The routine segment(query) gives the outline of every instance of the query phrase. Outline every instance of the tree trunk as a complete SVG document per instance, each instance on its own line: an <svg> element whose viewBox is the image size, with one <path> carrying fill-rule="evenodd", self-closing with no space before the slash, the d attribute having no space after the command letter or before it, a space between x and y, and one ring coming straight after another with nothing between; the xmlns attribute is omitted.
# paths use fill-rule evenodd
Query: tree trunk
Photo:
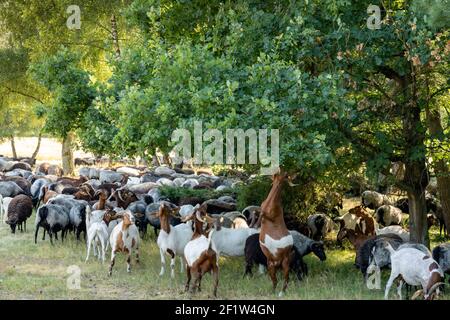
<svg viewBox="0 0 450 320"><path fill-rule="evenodd" d="M430 181L426 164L425 133L425 129L421 121L421 110L417 103L416 79L412 76L411 89L411 94L409 94L408 83L403 86L405 97L408 102L403 105L403 137L405 141L405 173L403 183L407 192L409 201L409 212L410 240L413 242L421 243L429 247L429 241L427 223L427 214L425 198L425 189Z"/></svg>
<svg viewBox="0 0 450 320"><path fill-rule="evenodd" d="M15 159L19 158L17 156L17 154L15 144L14 136L12 136L10 137L11 147L14 160Z"/></svg>
<svg viewBox="0 0 450 320"><path fill-rule="evenodd" d="M434 170L436 174L437 183L437 187L440 200L442 207L442 211L448 236L450 233L450 174L448 167L443 159L437 159L434 163ZM431 137L442 141L444 135L444 131L442 126L441 121L439 110L431 110L427 105L426 111L428 127Z"/></svg>
<svg viewBox="0 0 450 320"><path fill-rule="evenodd" d="M64 175L74 175L74 166L73 149L72 151L73 144L73 140L74 138L73 133L68 133L64 139L63 138L62 149L62 163Z"/></svg>
<svg viewBox="0 0 450 320"><path fill-rule="evenodd" d="M121 55L118 36L118 31L116 19L115 15L113 14L111 17L111 32L113 43L115 49L116 59L119 59Z"/></svg>
<svg viewBox="0 0 450 320"><path fill-rule="evenodd" d="M31 157L32 164L33 163L35 163L36 158L40 148L42 137L42 132L40 132L38 136L38 140L37 145Z"/></svg>

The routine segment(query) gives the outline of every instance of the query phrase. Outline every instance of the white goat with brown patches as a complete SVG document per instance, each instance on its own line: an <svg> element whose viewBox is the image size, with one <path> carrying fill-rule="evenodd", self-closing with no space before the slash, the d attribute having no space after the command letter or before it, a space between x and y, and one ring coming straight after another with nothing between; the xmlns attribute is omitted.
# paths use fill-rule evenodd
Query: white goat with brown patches
<svg viewBox="0 0 450 320"><path fill-rule="evenodd" d="M434 299L435 293L439 295L439 287L442 283L444 275L442 270L438 264L433 258L419 250L414 248L405 248L394 250L390 244L386 244L386 249L390 252L391 268L391 274L386 286L385 293L385 299L388 299L389 292L394 280L400 277L400 282L397 291L401 300L401 289L404 282L410 285L415 286L421 285L423 289L416 292L411 299L413 299L422 294L424 295L424 299L429 300Z"/></svg>
<svg viewBox="0 0 450 320"><path fill-rule="evenodd" d="M131 272L131 259L132 251L136 249L136 263L139 263L139 244L140 242L139 231L135 224L135 218L129 210L125 210L123 216L123 220L118 224L114 228L110 236L111 254L111 263L109 269L109 275L113 274L112 273L112 269L114 265L115 261L115 256L117 252L122 252L127 254L127 272Z"/></svg>

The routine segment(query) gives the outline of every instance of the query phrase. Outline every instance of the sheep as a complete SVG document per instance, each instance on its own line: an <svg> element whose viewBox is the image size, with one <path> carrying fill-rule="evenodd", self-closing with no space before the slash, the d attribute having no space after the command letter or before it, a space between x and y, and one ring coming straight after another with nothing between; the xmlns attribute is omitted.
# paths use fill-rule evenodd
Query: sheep
<svg viewBox="0 0 450 320"><path fill-rule="evenodd" d="M181 186L184 188L186 188L193 189L193 188L198 186L199 184L199 182L195 179L189 178L191 179L188 179L184 182L183 183Z"/></svg>
<svg viewBox="0 0 450 320"><path fill-rule="evenodd" d="M22 177L16 176L9 176L11 177L6 177L5 176L4 181L10 181L16 183L24 192L24 194L29 195L30 195L30 192L31 184L29 181Z"/></svg>
<svg viewBox="0 0 450 320"><path fill-rule="evenodd" d="M32 198L33 204L34 205L36 206L39 200L39 196L42 188L43 186L49 184L50 182L48 179L44 178L38 178L40 179L36 179L32 184L30 190Z"/></svg>
<svg viewBox="0 0 450 320"><path fill-rule="evenodd" d="M364 191L361 196L362 196L362 205L371 209L375 210L377 209L383 205L390 205L392 204L388 197L386 195L373 191Z"/></svg>
<svg viewBox="0 0 450 320"><path fill-rule="evenodd" d="M181 217L189 216L189 215L195 211L194 206L193 206L189 204L187 205L180 206L179 212L178 212Z"/></svg>
<svg viewBox="0 0 450 320"><path fill-rule="evenodd" d="M59 195L53 198L48 201L49 204L55 204L63 206L68 210L69 216L70 228L75 231L77 240L80 240L80 235L83 231L86 239L86 214L90 212L90 207L88 202L81 200L77 200L69 198L66 196Z"/></svg>
<svg viewBox="0 0 450 320"><path fill-rule="evenodd" d="M258 233L258 229L249 228L245 228L235 229L222 227L221 220L217 219L214 224L214 233L212 239L215 245L217 255L220 256L221 254L234 257L240 256L244 256L245 252L245 243L247 238L253 234Z"/></svg>
<svg viewBox="0 0 450 320"><path fill-rule="evenodd" d="M379 229L377 227L376 232L377 235L390 234L395 234L399 236L404 242L408 242L410 239L410 233L404 229L400 226L392 225L394 226L383 227L385 228Z"/></svg>
<svg viewBox="0 0 450 320"><path fill-rule="evenodd" d="M120 167L116 169L117 174L118 173L125 174L130 177L139 177L140 175L140 174L139 170L134 168L128 167Z"/></svg>
<svg viewBox="0 0 450 320"><path fill-rule="evenodd" d="M435 247L432 252L433 259L438 262L444 273L449 274L450 276L450 243L444 243ZM450 280L449 278L449 282L450 284Z"/></svg>
<svg viewBox="0 0 450 320"><path fill-rule="evenodd" d="M176 173L175 170L173 170L167 167L160 166L160 167L155 168L154 173L159 176L171 176L171 175Z"/></svg>
<svg viewBox="0 0 450 320"><path fill-rule="evenodd" d="M177 212L179 208L178 207L172 208L168 202L160 202L159 210L156 214L160 221L161 229L157 239L157 243L160 250L161 266L160 276L164 276L165 266L165 254L169 254L171 257L171 277L174 278L175 274L174 268L176 255L180 255L181 265L181 271L183 270L184 256L184 249L186 245L191 239L193 234L191 221L179 224L174 227L169 224L169 217Z"/></svg>
<svg viewBox="0 0 450 320"><path fill-rule="evenodd" d="M123 175L114 171L108 170L101 170L99 175L99 179L102 184L106 183L110 183L121 182L123 178Z"/></svg>
<svg viewBox="0 0 450 320"><path fill-rule="evenodd" d="M294 246L302 258L312 252L322 261L326 261L326 255L324 249L324 245L322 241L315 241L304 235L295 230L290 230L290 232L293 237L294 242Z"/></svg>
<svg viewBox="0 0 450 320"><path fill-rule="evenodd" d="M363 276L366 281L367 275L367 270L373 259L373 249L377 243L384 243L388 242L396 248L401 245L403 241L398 235L392 234L383 234L367 239L361 246L357 252L355 259L355 266L360 270ZM377 259L378 261L382 262L381 259ZM385 252L381 252L382 255ZM383 266L379 266L380 268Z"/></svg>
<svg viewBox="0 0 450 320"><path fill-rule="evenodd" d="M62 242L66 233L70 223L69 220L69 210L65 207L61 205L53 204L46 204L41 207L37 210L35 224L35 243L37 243L37 237L40 226L44 229L44 233L43 240L45 239L45 232L48 232L50 239L51 244L53 245L53 235L54 233L57 240L57 232L61 231Z"/></svg>
<svg viewBox="0 0 450 320"><path fill-rule="evenodd" d="M60 177L64 174L63 170L60 166L56 165L49 165L47 171L46 175L52 175Z"/></svg>
<svg viewBox="0 0 450 320"><path fill-rule="evenodd" d="M139 247L140 241L139 232L135 224L135 218L129 210L124 211L123 220L118 224L113 229L109 239L111 248L111 261L109 269L109 276L113 275L112 274L112 270L115 262L115 257L118 252L122 252L127 254L127 272L131 272L131 256L134 249L136 252L136 263L139 263Z"/></svg>
<svg viewBox="0 0 450 320"><path fill-rule="evenodd" d="M214 231L212 228L211 218L206 215L206 207L202 205L196 209L195 213L184 219L185 222L193 218L194 231L192 238L186 245L184 249L184 255L186 263L187 279L185 287L185 291L188 291L195 292L196 289L201 290L201 280L204 274L212 271L213 279L213 294L215 298L217 295L217 290L219 279L219 270L218 257L212 237ZM190 285L191 278L192 273L195 276L191 287ZM204 224L206 224L206 230L203 229ZM201 218L203 214L205 218Z"/></svg>
<svg viewBox="0 0 450 320"><path fill-rule="evenodd" d="M312 233L312 239L317 240L317 241L323 239L326 235L327 233L331 232L333 227L332 225L332 221L329 217L322 213L318 213L312 215L308 217L307 222L308 227L311 229Z"/></svg>
<svg viewBox="0 0 450 320"><path fill-rule="evenodd" d="M376 221L380 224L381 224L385 226L396 225L400 225L402 221L402 214L401 210L391 205L384 205L379 207L376 211Z"/></svg>
<svg viewBox="0 0 450 320"><path fill-rule="evenodd" d="M14 235L16 227L18 224L21 231L26 231L26 220L31 216L32 212L33 206L31 198L25 195L18 195L13 198L9 204L8 209L7 219L6 223L10 225L11 230ZM21 227L23 223L23 228Z"/></svg>
<svg viewBox="0 0 450 320"><path fill-rule="evenodd" d="M174 187L175 185L172 180L165 178L160 178L159 180L158 178L157 185L160 186L165 186Z"/></svg>
<svg viewBox="0 0 450 320"><path fill-rule="evenodd" d="M0 181L0 195L2 195L4 197L14 197L20 194L25 194L24 190L18 186L15 182L9 181Z"/></svg>
<svg viewBox="0 0 450 320"><path fill-rule="evenodd" d="M388 299L389 292L394 280L401 276L397 292L401 300L401 289L404 282L410 285L415 286L421 285L423 289L416 292L412 299L423 292L424 300L432 300L436 294L439 294L439 287L442 283L444 274L436 261L428 255L417 249L413 248L403 248L396 250L388 243L385 245L390 255L391 267L391 274L387 282L385 292L384 299Z"/></svg>
<svg viewBox="0 0 450 320"><path fill-rule="evenodd" d="M146 193L150 194L152 190L157 190L157 188L154 188L158 185L156 183L150 182L146 182L144 183L140 183L132 185L128 185L127 188L127 189L136 194L146 194Z"/></svg>

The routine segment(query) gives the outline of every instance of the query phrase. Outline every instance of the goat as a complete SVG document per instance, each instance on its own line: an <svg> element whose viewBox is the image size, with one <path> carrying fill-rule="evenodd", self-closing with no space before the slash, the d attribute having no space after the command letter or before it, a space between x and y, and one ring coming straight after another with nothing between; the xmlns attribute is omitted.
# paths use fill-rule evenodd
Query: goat
<svg viewBox="0 0 450 320"><path fill-rule="evenodd" d="M245 243L247 238L253 234L258 233L258 229L248 228L243 228L235 229L222 227L222 217L215 221L214 226L215 231L212 237L212 241L214 242L217 254L220 256L220 254L236 257L237 256L244 256L245 252Z"/></svg>
<svg viewBox="0 0 450 320"><path fill-rule="evenodd" d="M8 209L7 219L6 223L10 225L11 230L14 235L16 227L19 224L19 230L26 231L26 220L31 216L32 212L33 206L31 198L25 195L18 195L13 198L9 204Z"/></svg>
<svg viewBox="0 0 450 320"><path fill-rule="evenodd" d="M412 299L423 293L425 300L433 300L435 291L439 295L439 287L442 283L444 275L442 270L434 259L421 251L414 248L404 248L396 250L387 242L386 247L390 254L391 266L391 274L387 282L385 292L384 298L388 299L389 292L394 280L401 277L397 290L400 299L402 298L401 289L404 282L410 285L415 286L421 285L423 289L416 292Z"/></svg>
<svg viewBox="0 0 450 320"><path fill-rule="evenodd" d="M283 210L281 202L281 193L283 184L287 178L287 174L278 174L273 176L272 187L267 197L261 205L261 226L259 239L262 250L267 259L268 265L268 272L272 281L273 289L275 291L277 284L277 277L276 272L278 268L282 267L284 278L284 282L282 290L279 295L281 296L288 286L290 261L293 257L292 245L293 247L293 238L286 227L283 216Z"/></svg>
<svg viewBox="0 0 450 320"><path fill-rule="evenodd" d="M358 251L359 249L365 241L374 236L369 236L358 232L354 230L345 228L342 228L338 233L337 237L337 241L340 242L346 238L351 242L354 247L355 251Z"/></svg>
<svg viewBox="0 0 450 320"><path fill-rule="evenodd" d="M101 221L102 222L95 222L91 224L87 233L87 248L88 246L86 260L87 263L90 253L90 249L92 245L97 248L98 252L99 252L98 257L100 260L100 247L102 254L102 262L105 262L105 258L106 244L108 240L108 229L105 222ZM96 255L95 248L94 250L94 256Z"/></svg>
<svg viewBox="0 0 450 320"><path fill-rule="evenodd" d="M181 271L183 271L184 255L184 249L187 243L191 240L193 233L191 223L182 223L172 227L169 222L170 216L176 213L179 209L178 207L173 208L168 202L161 202L158 211L155 215L160 221L161 230L157 239L157 243L160 250L161 264L161 270L159 275L162 276L165 270L165 254L169 254L171 258L171 277L175 278L175 261L176 255L180 255L181 265Z"/></svg>
<svg viewBox="0 0 450 320"><path fill-rule="evenodd" d="M201 290L201 280L204 274L208 272L212 272L213 278L213 294L215 298L217 295L217 290L219 279L219 269L218 258L219 256L212 241L212 236L214 232L212 225L215 220L207 216L206 211L206 207L203 205L196 208L196 211L189 216L183 219L185 222L193 219L194 231L191 240L186 245L184 249L184 256L186 261L187 281L185 287L186 292L190 288L190 292L195 292L196 289ZM194 279L191 287L190 287L191 277L192 273L194 275ZM207 224L207 230L203 229L203 224ZM205 221L201 216L202 214L205 218Z"/></svg>
<svg viewBox="0 0 450 320"><path fill-rule="evenodd" d="M109 276L113 275L112 274L112 270L115 262L115 256L117 252L122 252L127 254L127 272L131 272L131 259L132 251L135 250L136 252L136 263L139 263L139 245L140 241L139 232L135 224L135 218L129 210L124 211L123 220L118 224L113 229L109 239L111 248L111 261L109 269Z"/></svg>

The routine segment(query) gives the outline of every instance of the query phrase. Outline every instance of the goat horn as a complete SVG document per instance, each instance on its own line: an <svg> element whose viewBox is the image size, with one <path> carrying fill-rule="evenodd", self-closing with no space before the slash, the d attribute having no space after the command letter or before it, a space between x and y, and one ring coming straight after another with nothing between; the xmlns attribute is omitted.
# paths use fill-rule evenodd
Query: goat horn
<svg viewBox="0 0 450 320"><path fill-rule="evenodd" d="M199 221L204 223L206 221L200 217L200 213L198 210L196 213L196 217Z"/></svg>
<svg viewBox="0 0 450 320"><path fill-rule="evenodd" d="M445 284L444 282L438 282L436 283L429 289L428 294L429 295L433 293L439 286Z"/></svg>
<svg viewBox="0 0 450 320"><path fill-rule="evenodd" d="M418 297L424 293L422 289L421 290L417 290L413 295L411 298L411 300L414 300Z"/></svg>
<svg viewBox="0 0 450 320"><path fill-rule="evenodd" d="M118 190L116 190L119 198L121 201L124 201L121 195L121 191L120 193L121 189L120 191Z"/></svg>

